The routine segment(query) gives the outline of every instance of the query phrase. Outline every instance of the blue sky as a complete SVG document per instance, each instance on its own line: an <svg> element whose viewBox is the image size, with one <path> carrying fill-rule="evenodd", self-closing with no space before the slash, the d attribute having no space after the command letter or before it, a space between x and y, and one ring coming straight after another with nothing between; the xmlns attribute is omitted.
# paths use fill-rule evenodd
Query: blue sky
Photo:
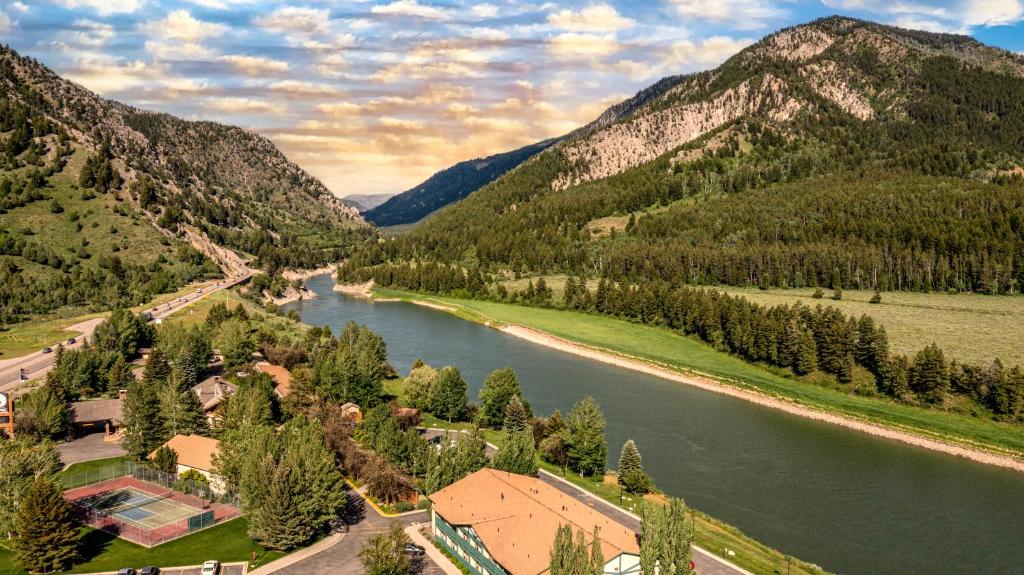
<svg viewBox="0 0 1024 575"><path fill-rule="evenodd" d="M259 0L0 0L0 40L102 95L147 109L244 126L268 136L293 160L324 181L337 194L399 192L454 162L510 149L564 133L596 117L604 109L663 76L711 68L750 43L779 28L832 14L843 14L913 28L969 34L986 43L1024 52L1024 0L889 1L877 0L662 0L551 2L520 0L473 2L445 0L319 1L266 2Z"/></svg>

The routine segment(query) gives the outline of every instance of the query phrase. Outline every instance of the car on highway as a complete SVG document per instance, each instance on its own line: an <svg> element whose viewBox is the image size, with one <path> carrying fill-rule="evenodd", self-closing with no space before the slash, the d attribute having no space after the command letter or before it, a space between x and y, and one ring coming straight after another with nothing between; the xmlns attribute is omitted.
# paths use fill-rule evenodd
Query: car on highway
<svg viewBox="0 0 1024 575"><path fill-rule="evenodd" d="M220 571L220 563L215 560L208 560L203 563L201 570L201 575L217 575Z"/></svg>
<svg viewBox="0 0 1024 575"><path fill-rule="evenodd" d="M45 354L52 353L53 351L53 349L51 347L47 346L48 347L44 347L41 351L41 353Z"/></svg>
<svg viewBox="0 0 1024 575"><path fill-rule="evenodd" d="M159 575L160 571L159 567L151 566L146 566L139 571L139 575Z"/></svg>
<svg viewBox="0 0 1024 575"><path fill-rule="evenodd" d="M135 569L131 568L124 568L117 571L117 575L137 575L137 573Z"/></svg>
<svg viewBox="0 0 1024 575"><path fill-rule="evenodd" d="M404 548L404 554L415 557L420 557L425 554L425 550L422 546L411 543L407 543Z"/></svg>
<svg viewBox="0 0 1024 575"><path fill-rule="evenodd" d="M76 338L72 337L73 338L69 338L66 343L68 345L73 345L78 342L77 341Z"/></svg>

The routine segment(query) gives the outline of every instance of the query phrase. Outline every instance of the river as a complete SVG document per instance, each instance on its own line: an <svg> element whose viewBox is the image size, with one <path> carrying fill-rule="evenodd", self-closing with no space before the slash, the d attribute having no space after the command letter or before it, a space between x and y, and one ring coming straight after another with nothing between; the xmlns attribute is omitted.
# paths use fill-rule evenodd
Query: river
<svg viewBox="0 0 1024 575"><path fill-rule="evenodd" d="M511 365L519 376L523 393L536 414L548 414L556 408L565 411L587 394L595 398L606 416L610 466L615 467L621 445L630 437L640 446L644 465L662 491L685 499L689 505L734 525L761 542L835 572L857 574L901 574L1024 573L1024 474L976 463L779 412L744 401L589 360L530 343L443 312L408 303L372 302L335 293L330 276L317 276L307 283L321 297L289 304L308 325L328 325L337 333L350 319L366 325L386 339L390 363L404 374L417 357L436 367L456 365L470 386L470 400L475 400L485 377L493 370Z"/></svg>

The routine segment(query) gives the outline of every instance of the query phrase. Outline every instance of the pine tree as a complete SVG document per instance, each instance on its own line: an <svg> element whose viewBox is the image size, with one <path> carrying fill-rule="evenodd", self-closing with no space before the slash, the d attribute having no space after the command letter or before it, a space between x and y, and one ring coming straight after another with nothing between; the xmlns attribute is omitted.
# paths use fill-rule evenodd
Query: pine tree
<svg viewBox="0 0 1024 575"><path fill-rule="evenodd" d="M28 572L45 572L61 570L78 557L78 528L70 505L54 483L43 478L37 478L27 492L15 518L15 533L14 546L17 553L18 560Z"/></svg>
<svg viewBox="0 0 1024 575"><path fill-rule="evenodd" d="M178 454L174 449L166 446L162 446L154 452L152 461L155 469L170 475L176 474L177 470Z"/></svg>
<svg viewBox="0 0 1024 575"><path fill-rule="evenodd" d="M523 429L516 431L509 431L504 434L504 441L495 455L493 463L494 468L511 473L530 476L536 476L538 468L532 430Z"/></svg>
<svg viewBox="0 0 1024 575"><path fill-rule="evenodd" d="M569 456L576 471L582 476L603 474L607 448L604 436L605 420L596 402L589 396L574 405L568 415L567 422L569 449Z"/></svg>
<svg viewBox="0 0 1024 575"><path fill-rule="evenodd" d="M123 421L122 428L124 436L123 447L128 454L139 460L145 459L147 455L167 439L163 427L163 422L157 388L145 380L130 383L123 408Z"/></svg>
<svg viewBox="0 0 1024 575"><path fill-rule="evenodd" d="M165 383L168 379L171 373L171 369L167 357L159 347L152 350L147 361L143 374L143 381L152 386L156 386Z"/></svg>
<svg viewBox="0 0 1024 575"><path fill-rule="evenodd" d="M479 394L482 403L480 415L480 421L482 425L497 429L503 426L506 407L513 396L519 396L521 392L518 378L514 370L509 367L502 369L495 370L487 377Z"/></svg>
<svg viewBox="0 0 1024 575"><path fill-rule="evenodd" d="M625 474L631 471L643 471L641 455L633 440L629 439L624 444L620 454L618 465L618 470L620 481Z"/></svg>
<svg viewBox="0 0 1024 575"><path fill-rule="evenodd" d="M198 397L191 389L185 388L182 392L176 382L176 377L172 376L170 381L159 391L160 406L163 422L164 436L168 438L178 434L189 435L207 435L209 431L209 424Z"/></svg>
<svg viewBox="0 0 1024 575"><path fill-rule="evenodd" d="M435 391L432 395L431 401L433 414L450 422L460 419L467 406L467 385L457 368L449 366L442 369L439 373Z"/></svg>
<svg viewBox="0 0 1024 575"><path fill-rule="evenodd" d="M299 501L304 495L295 491L299 486L292 480L292 471L289 463L285 461L274 463L272 459L267 459L264 478L265 483L258 498L250 498L248 531L249 537L259 542L266 547L279 550L290 550L307 542L314 534L311 526L301 511Z"/></svg>
<svg viewBox="0 0 1024 575"><path fill-rule="evenodd" d="M503 427L506 432L515 432L525 430L529 421L529 416L526 409L518 395L513 395L505 407L503 421L504 419Z"/></svg>
<svg viewBox="0 0 1024 575"><path fill-rule="evenodd" d="M136 379L131 370L129 365L122 355L118 355L108 374L108 389L115 390L126 389Z"/></svg>
<svg viewBox="0 0 1024 575"><path fill-rule="evenodd" d="M923 349L916 355L910 368L908 381L910 389L929 402L938 402L944 397L949 388L949 373L943 353L937 345L933 343Z"/></svg>

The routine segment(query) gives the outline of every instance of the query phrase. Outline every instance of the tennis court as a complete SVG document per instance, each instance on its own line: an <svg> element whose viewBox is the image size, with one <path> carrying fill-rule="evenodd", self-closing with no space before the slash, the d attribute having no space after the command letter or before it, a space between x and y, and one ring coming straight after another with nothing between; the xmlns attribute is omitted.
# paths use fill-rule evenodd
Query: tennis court
<svg viewBox="0 0 1024 575"><path fill-rule="evenodd" d="M202 510L172 499L173 491L155 494L145 492L134 487L126 487L86 497L74 502L78 505L100 514L112 516L125 522L145 530L154 530L167 525L176 523L201 513Z"/></svg>

